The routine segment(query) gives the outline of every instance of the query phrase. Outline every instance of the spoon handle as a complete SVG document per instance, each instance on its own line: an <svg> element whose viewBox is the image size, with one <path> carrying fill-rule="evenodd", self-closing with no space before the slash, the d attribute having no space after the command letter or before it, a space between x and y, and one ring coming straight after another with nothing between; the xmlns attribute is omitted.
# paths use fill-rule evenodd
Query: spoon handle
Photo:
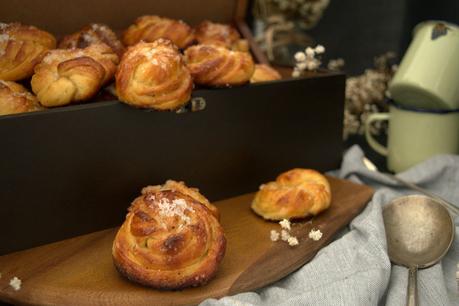
<svg viewBox="0 0 459 306"><path fill-rule="evenodd" d="M457 216L458 214L459 216L459 208L450 203L439 196L428 191L422 188L415 184L406 181L394 175L388 174L389 173L384 173L385 175L398 182L410 188L420 192L435 199L440 202L447 207L450 211L452 213Z"/></svg>
<svg viewBox="0 0 459 306"><path fill-rule="evenodd" d="M407 290L407 306L418 306L417 287L417 267L413 266L412 265L409 269L408 285Z"/></svg>

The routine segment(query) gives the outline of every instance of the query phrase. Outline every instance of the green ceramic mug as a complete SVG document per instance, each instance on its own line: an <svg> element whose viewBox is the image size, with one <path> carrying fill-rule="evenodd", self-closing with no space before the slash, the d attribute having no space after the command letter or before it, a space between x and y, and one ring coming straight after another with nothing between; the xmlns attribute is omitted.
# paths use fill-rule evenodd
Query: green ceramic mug
<svg viewBox="0 0 459 306"><path fill-rule="evenodd" d="M437 154L459 154L459 109L451 110L433 110L419 109L403 106L391 102L388 113L379 113L371 114L367 119L365 123L365 133L366 139L370 146L377 152L387 157L387 166L389 170L396 172L400 172L405 170L428 158ZM389 120L387 148L376 141L372 136L370 126L374 121Z"/></svg>
<svg viewBox="0 0 459 306"><path fill-rule="evenodd" d="M389 91L392 99L399 103L407 106L434 109L454 109L459 108L459 88L458 84L459 76L459 27L454 24L441 21L427 21L419 24L413 29L413 39L400 64L398 69L389 85Z"/></svg>

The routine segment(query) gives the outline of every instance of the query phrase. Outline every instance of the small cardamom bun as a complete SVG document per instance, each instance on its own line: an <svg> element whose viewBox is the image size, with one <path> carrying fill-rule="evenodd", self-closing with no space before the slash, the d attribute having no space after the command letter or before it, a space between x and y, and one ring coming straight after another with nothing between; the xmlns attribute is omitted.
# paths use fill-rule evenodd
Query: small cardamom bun
<svg viewBox="0 0 459 306"><path fill-rule="evenodd" d="M134 282L147 286L159 289L174 290L204 285L216 275L218 267L225 254L226 246L226 240L221 225L207 206L188 195L175 190L164 190L152 188L144 188L142 195L134 200L130 207L125 221L117 233L113 243L112 254L115 267L124 276Z"/></svg>
<svg viewBox="0 0 459 306"><path fill-rule="evenodd" d="M225 48L213 45L196 45L190 47L185 50L185 60L187 65L196 84L219 87L239 85L249 82L254 70L254 62L250 54L246 52L232 51Z"/></svg>
<svg viewBox="0 0 459 306"><path fill-rule="evenodd" d="M55 48L56 44L56 38L51 34L32 26L24 25L17 23L9 23L11 24L0 23L0 79L7 81L15 81L29 78L33 74L35 65L39 63L46 52L51 49Z"/></svg>
<svg viewBox="0 0 459 306"><path fill-rule="evenodd" d="M121 42L117 37L115 33L108 26L104 24L93 23L84 27L79 31L75 33L65 36L59 43L58 47L62 49L82 49L87 47L93 44L104 43L110 47L120 58L124 51L124 47Z"/></svg>
<svg viewBox="0 0 459 306"><path fill-rule="evenodd" d="M237 30L230 25L226 24L215 23L207 20L200 23L195 29L196 40L197 40L199 44L215 45L227 48L236 51L249 52L249 46L247 40L241 38L241 37Z"/></svg>
<svg viewBox="0 0 459 306"><path fill-rule="evenodd" d="M152 43L141 42L133 46L129 47L123 56L116 73L116 88L119 99L128 104L136 107L147 108L151 108L159 110L171 110L178 109L189 101L193 87L193 81L189 71L185 65L182 57L177 48L171 41L163 39L159 39Z"/></svg>
<svg viewBox="0 0 459 306"><path fill-rule="evenodd" d="M331 191L330 186L325 176L314 170L297 168L288 171L281 174L277 177L276 181L261 185L259 190L255 196L251 206L254 212L265 219L272 220L293 219L306 217L318 214L329 207L331 203Z"/></svg>
<svg viewBox="0 0 459 306"><path fill-rule="evenodd" d="M49 51L43 59L42 62L35 67L35 73L32 78L31 83L33 92L36 94L41 104L48 107L52 107L66 105L75 102L85 101L95 96L101 88L113 78L119 58L107 44L93 44L83 49L58 49Z"/></svg>
<svg viewBox="0 0 459 306"><path fill-rule="evenodd" d="M38 99L25 88L21 85L17 83L10 81L4 81L0 80L0 115L5 115L44 110L44 108L39 104Z"/></svg>
<svg viewBox="0 0 459 306"><path fill-rule="evenodd" d="M266 81L280 80L281 76L278 71L268 65L264 64L256 64L255 66L255 70L250 80L251 83L268 82Z"/></svg>
<svg viewBox="0 0 459 306"><path fill-rule="evenodd" d="M173 42L178 48L183 49L192 44L195 39L193 30L191 27L181 20L176 20L152 15L140 16L123 34L121 39L126 46L131 46L136 44L141 41L148 42L153 42L161 38L167 39Z"/></svg>

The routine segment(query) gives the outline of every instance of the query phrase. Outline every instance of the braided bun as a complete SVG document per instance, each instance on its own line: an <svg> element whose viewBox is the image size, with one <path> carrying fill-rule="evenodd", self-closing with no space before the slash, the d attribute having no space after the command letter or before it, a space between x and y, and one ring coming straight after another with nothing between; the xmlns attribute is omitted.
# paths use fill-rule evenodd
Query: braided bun
<svg viewBox="0 0 459 306"><path fill-rule="evenodd" d="M75 102L88 100L98 93L100 88L113 78L118 60L118 56L114 53L110 47L105 44L94 44L84 49L57 49L48 52L41 63L37 65L31 82L33 91L37 96L41 104L49 107L66 105Z"/></svg>
<svg viewBox="0 0 459 306"><path fill-rule="evenodd" d="M268 82L266 81L280 80L281 76L278 71L277 71L268 65L264 64L256 64L255 66L255 70L250 80L251 83Z"/></svg>
<svg viewBox="0 0 459 306"><path fill-rule="evenodd" d="M0 81L0 115L4 115L36 111L45 109L39 104L38 99L25 88L21 85L17 83L10 81Z"/></svg>
<svg viewBox="0 0 459 306"><path fill-rule="evenodd" d="M79 31L75 33L65 36L60 42L58 47L65 49L74 49L78 48L80 49L85 48L93 44L104 43L110 47L120 58L124 51L124 47L113 31L107 25L103 24L92 23L84 27Z"/></svg>
<svg viewBox="0 0 459 306"><path fill-rule="evenodd" d="M326 178L317 171L309 169L293 169L279 175L275 182L270 182L261 186L252 203L252 208L254 212L266 219L275 220L299 218L303 218L312 215L316 215L330 206L331 200L331 193L330 186Z"/></svg>
<svg viewBox="0 0 459 306"><path fill-rule="evenodd" d="M0 79L7 81L15 81L24 79L29 77L33 74L35 65L39 63L46 52L51 49L55 48L56 42L54 36L49 33L32 26L28 26L17 23L5 24L0 22Z"/></svg>
<svg viewBox="0 0 459 306"><path fill-rule="evenodd" d="M134 24L129 27L123 34L122 38L123 42L126 46L131 46L141 41L148 42L153 42L158 39L162 38L170 40L177 46L182 49L193 43L194 39L194 33L191 27L182 21L165 18L153 15L138 17Z"/></svg>
<svg viewBox="0 0 459 306"><path fill-rule="evenodd" d="M236 51L240 51L247 52L249 49L247 41L243 39L235 28L229 25L225 24L215 23L207 20L202 22L196 27L195 32L196 38L199 44L203 44L220 46L229 49Z"/></svg>
<svg viewBox="0 0 459 306"><path fill-rule="evenodd" d="M250 54L246 52L232 51L225 48L212 45L195 45L185 50L185 59L188 67L193 77L195 83L203 85L214 86L218 87L238 85L246 83L249 81L254 71L254 63Z"/></svg>
<svg viewBox="0 0 459 306"><path fill-rule="evenodd" d="M116 74L116 88L119 99L124 102L133 106L145 108L153 108L159 110L169 110L178 109L189 101L193 87L193 82L189 71L184 64L182 57L177 48L168 40L160 39L152 43L147 43L141 42L129 48L122 58Z"/></svg>
<svg viewBox="0 0 459 306"><path fill-rule="evenodd" d="M144 189L142 195L134 200L130 208L125 221L117 233L113 244L112 253L115 266L120 273L132 281L155 288L164 289L181 289L186 287L203 285L215 276L218 266L224 255L226 247L226 240L221 226L218 221L206 206L192 197L175 190L162 190Z"/></svg>

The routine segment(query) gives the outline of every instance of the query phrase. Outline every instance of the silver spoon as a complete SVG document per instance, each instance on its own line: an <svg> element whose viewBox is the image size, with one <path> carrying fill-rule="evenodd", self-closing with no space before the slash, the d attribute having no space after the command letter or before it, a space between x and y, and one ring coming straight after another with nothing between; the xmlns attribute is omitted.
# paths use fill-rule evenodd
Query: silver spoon
<svg viewBox="0 0 459 306"><path fill-rule="evenodd" d="M413 306L418 305L417 292L417 268L426 268L435 264L446 254L454 239L454 224L452 219L446 208L438 200L422 195L410 195L397 198L384 207L383 213L388 249L388 253L391 261L396 264L405 266L409 268L409 274L407 292L407 306Z"/></svg>
<svg viewBox="0 0 459 306"><path fill-rule="evenodd" d="M437 195L432 193L429 191L418 186L413 183L408 182L394 175L387 173L379 172L377 168L371 161L364 157L363 160L364 165L371 171L374 171L380 173L389 178L411 189L415 190L432 198L440 202L448 208L450 212L454 215L459 215L459 208Z"/></svg>

